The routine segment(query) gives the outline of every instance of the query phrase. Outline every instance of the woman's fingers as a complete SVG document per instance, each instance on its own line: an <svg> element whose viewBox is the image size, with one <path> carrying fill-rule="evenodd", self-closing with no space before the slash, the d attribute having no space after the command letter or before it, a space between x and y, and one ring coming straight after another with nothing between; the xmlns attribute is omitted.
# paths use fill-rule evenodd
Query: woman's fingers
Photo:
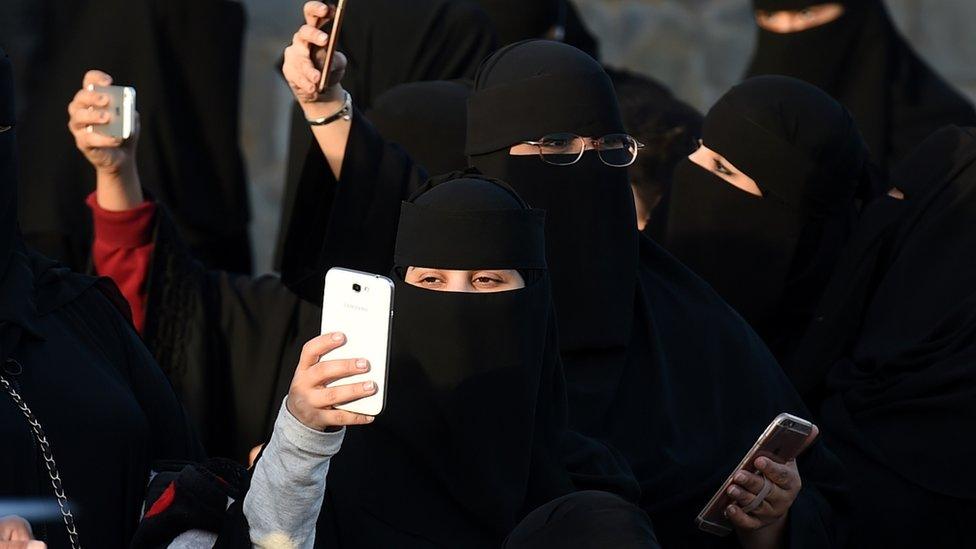
<svg viewBox="0 0 976 549"><path fill-rule="evenodd" d="M125 143L122 139L104 135L94 132L82 132L75 134L76 144L79 149L86 151L93 149L109 149L121 147Z"/></svg>
<svg viewBox="0 0 976 549"><path fill-rule="evenodd" d="M370 363L365 359L360 358L358 359L348 359L323 361L316 364L304 371L300 382L304 385L311 387L323 386L343 378L365 373L370 370Z"/></svg>
<svg viewBox="0 0 976 549"><path fill-rule="evenodd" d="M310 405L316 408L323 409L349 403L372 395L376 393L376 384L370 380L366 382L315 389L308 396L307 401Z"/></svg>
<svg viewBox="0 0 976 549"><path fill-rule="evenodd" d="M307 25L303 25L299 30L294 37L294 40L300 40L319 47L323 47L328 44L329 38L327 33L313 26Z"/></svg>
<svg viewBox="0 0 976 549"><path fill-rule="evenodd" d="M108 111L101 109L78 109L72 116L69 122L70 129L75 132L80 131L88 131L87 126L107 124L111 120L111 116Z"/></svg>
<svg viewBox="0 0 976 549"><path fill-rule="evenodd" d="M762 476L745 470L739 470L733 479L733 487L738 486L754 494L758 494L763 487L764 481Z"/></svg>
<svg viewBox="0 0 976 549"><path fill-rule="evenodd" d="M331 14L331 7L321 2L315 1L309 1L304 4L303 11L305 21L307 25L315 26L319 26L325 21L329 19Z"/></svg>
<svg viewBox="0 0 976 549"><path fill-rule="evenodd" d="M749 531L761 529L765 525L761 520L746 513L737 505L729 505L725 511L725 515L736 529Z"/></svg>
<svg viewBox="0 0 976 549"><path fill-rule="evenodd" d="M755 465L765 477L782 489L789 492L795 492L799 490L800 486L800 477L795 461L791 461L786 464L779 464L765 457L760 457L755 461Z"/></svg>
<svg viewBox="0 0 976 549"><path fill-rule="evenodd" d="M298 370L306 370L320 362L323 356L345 344L345 335L339 332L325 334L312 339L303 346L298 366Z"/></svg>
<svg viewBox="0 0 976 549"><path fill-rule="evenodd" d="M368 424L374 421L375 417L341 410L328 410L321 412L321 420L327 425L335 426L358 425Z"/></svg>
<svg viewBox="0 0 976 549"><path fill-rule="evenodd" d="M87 88L90 86L107 86L111 85L113 81L112 77L103 71L95 70L89 70L84 75L82 84L82 88Z"/></svg>

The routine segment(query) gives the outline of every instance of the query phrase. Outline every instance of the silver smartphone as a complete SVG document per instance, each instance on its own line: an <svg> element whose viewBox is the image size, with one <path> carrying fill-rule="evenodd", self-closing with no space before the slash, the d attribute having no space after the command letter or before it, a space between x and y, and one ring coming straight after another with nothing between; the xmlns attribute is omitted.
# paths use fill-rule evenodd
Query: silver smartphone
<svg viewBox="0 0 976 549"><path fill-rule="evenodd" d="M732 525L725 516L725 509L733 502L727 492L733 481L734 475L741 470L756 472L754 461L760 457L766 457L778 463L783 464L796 458L813 440L808 440L815 426L806 420L783 412L774 419L736 468L729 476L698 516L696 522L701 530L720 536L725 536L732 532Z"/></svg>
<svg viewBox="0 0 976 549"><path fill-rule="evenodd" d="M370 363L370 372L344 378L328 386L346 385L373 380L378 390L373 395L335 408L372 416L380 414L385 405L391 329L392 325L394 284L388 277L341 268L331 268L325 278L321 333L342 332L346 337L346 344L325 356L323 360L366 358Z"/></svg>
<svg viewBox="0 0 976 549"><path fill-rule="evenodd" d="M110 113L110 119L107 123L88 126L88 131L116 138L127 139L131 136L134 130L136 106L136 92L134 88L126 86L99 86L89 85L89 90L109 96L109 104L105 109Z"/></svg>

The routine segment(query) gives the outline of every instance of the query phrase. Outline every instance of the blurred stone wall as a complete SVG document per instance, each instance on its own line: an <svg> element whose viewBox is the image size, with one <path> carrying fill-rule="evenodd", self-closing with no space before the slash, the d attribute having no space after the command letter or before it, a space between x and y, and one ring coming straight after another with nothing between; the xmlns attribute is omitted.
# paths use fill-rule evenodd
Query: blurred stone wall
<svg viewBox="0 0 976 549"><path fill-rule="evenodd" d="M601 39L604 60L609 64L645 73L669 85L677 94L703 110L742 76L751 53L755 32L748 0L575 0L591 30ZM257 272L270 271L272 251L277 232L284 174L290 93L278 74L277 60L300 23L301 0L244 0L249 14L249 30L246 47L242 117L243 143L249 171L254 219L252 226ZM942 74L976 99L976 0L887 0L899 27L925 59Z"/></svg>

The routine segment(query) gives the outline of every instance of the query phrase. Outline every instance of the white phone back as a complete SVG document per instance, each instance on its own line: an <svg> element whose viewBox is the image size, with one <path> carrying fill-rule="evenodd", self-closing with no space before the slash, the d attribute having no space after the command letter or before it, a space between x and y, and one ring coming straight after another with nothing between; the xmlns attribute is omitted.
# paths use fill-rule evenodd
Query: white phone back
<svg viewBox="0 0 976 549"><path fill-rule="evenodd" d="M341 332L346 335L346 344L325 356L325 360L364 358L369 361L371 368L369 372L339 380L329 386L354 384L358 382L373 381L377 387L377 393L371 396L336 408L373 416L380 414L385 405L390 336L393 310L393 283L388 277L340 268L331 268L325 278L321 333ZM358 286L359 292L353 287Z"/></svg>

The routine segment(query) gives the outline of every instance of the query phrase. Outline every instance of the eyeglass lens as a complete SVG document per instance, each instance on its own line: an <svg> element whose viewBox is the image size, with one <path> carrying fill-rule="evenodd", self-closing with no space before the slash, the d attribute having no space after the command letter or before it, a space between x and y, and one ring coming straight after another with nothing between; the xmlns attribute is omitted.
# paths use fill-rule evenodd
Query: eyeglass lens
<svg viewBox="0 0 976 549"><path fill-rule="evenodd" d="M576 163L582 156L586 149L585 140L581 137L573 134L561 133L544 136L539 143L540 155L545 162L553 165L566 166ZM613 167L626 167L634 162L637 152L637 142L627 134L611 134L603 137L596 142L595 146L601 160L606 164Z"/></svg>

